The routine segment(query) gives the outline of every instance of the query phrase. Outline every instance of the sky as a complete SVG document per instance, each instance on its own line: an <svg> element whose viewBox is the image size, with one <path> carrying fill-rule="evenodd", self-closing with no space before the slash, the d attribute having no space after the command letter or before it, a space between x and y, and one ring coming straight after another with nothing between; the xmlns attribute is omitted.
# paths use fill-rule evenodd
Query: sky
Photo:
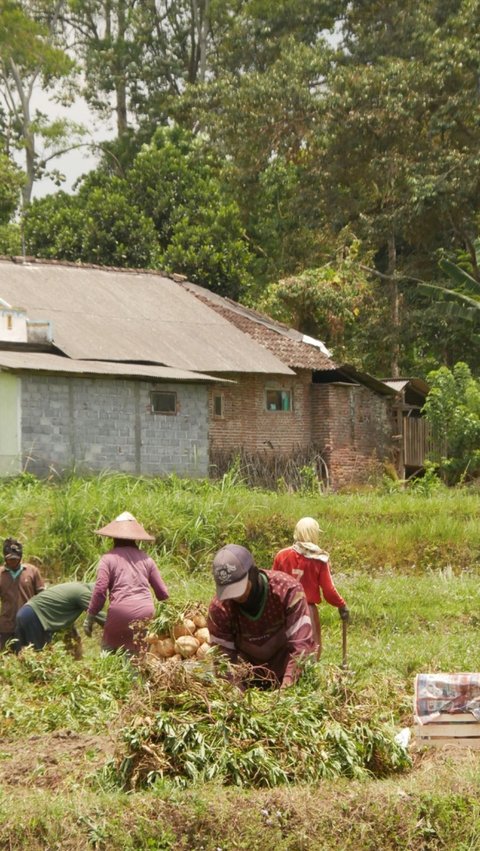
<svg viewBox="0 0 480 851"><path fill-rule="evenodd" d="M83 124L89 132L83 141L101 142L114 137L115 133L112 125L99 119L98 115L92 113L83 98L77 98L74 105L67 108L53 102L47 93L39 88L35 92L32 101L32 112L37 109L46 114L51 120L59 117L68 118L78 124ZM80 176L95 168L98 163L99 154L94 152L86 147L82 147L71 151L63 156L56 158L50 162L51 167L59 170L67 178L61 187L57 187L51 179L45 178L34 183L33 198L39 198L57 191L61 188L65 191L71 192L74 183ZM24 166L22 159L18 158L19 165Z"/></svg>

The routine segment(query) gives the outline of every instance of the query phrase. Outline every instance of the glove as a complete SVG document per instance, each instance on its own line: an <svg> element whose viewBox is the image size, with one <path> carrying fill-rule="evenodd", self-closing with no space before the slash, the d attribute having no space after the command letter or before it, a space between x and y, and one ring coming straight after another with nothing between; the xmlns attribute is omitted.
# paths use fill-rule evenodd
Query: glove
<svg viewBox="0 0 480 851"><path fill-rule="evenodd" d="M341 620L347 623L350 621L350 615L349 610L346 605L343 606L339 608L339 613Z"/></svg>
<svg viewBox="0 0 480 851"><path fill-rule="evenodd" d="M83 629L86 636L90 637L92 635L94 620L94 616L90 615L87 614L83 625Z"/></svg>

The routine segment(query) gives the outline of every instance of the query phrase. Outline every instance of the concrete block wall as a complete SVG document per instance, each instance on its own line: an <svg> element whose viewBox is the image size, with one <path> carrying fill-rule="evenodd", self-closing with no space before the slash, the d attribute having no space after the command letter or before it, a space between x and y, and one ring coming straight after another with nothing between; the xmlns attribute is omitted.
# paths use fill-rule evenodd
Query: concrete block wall
<svg viewBox="0 0 480 851"><path fill-rule="evenodd" d="M75 467L78 471L93 472L112 470L135 474L160 475L175 473L181 476L204 477L208 475L208 389L207 385L162 383L129 379L96 378L21 374L21 435L23 468L39 475L46 475L53 467L58 473ZM177 393L177 413L173 415L151 414L150 394L152 390L172 391Z"/></svg>
<svg viewBox="0 0 480 851"><path fill-rule="evenodd" d="M209 391L210 425L210 449L212 453L219 450L233 450L241 448L247 452L262 452L281 454L291 453L295 448L309 446L311 442L311 432L312 414L311 397L312 387L310 370L302 370L295 376L267 376L250 374L225 376L237 382L231 385L213 385ZM293 395L293 411L268 411L266 407L266 389L284 390L291 391ZM223 396L224 417L216 417L214 411L214 398L217 394Z"/></svg>

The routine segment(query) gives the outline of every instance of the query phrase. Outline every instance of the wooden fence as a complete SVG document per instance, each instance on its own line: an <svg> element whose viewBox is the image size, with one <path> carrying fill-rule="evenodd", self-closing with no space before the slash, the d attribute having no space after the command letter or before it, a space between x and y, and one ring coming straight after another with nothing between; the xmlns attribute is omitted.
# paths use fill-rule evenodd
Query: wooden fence
<svg viewBox="0 0 480 851"><path fill-rule="evenodd" d="M409 467L421 468L424 464L426 459L433 461L439 461L446 451L446 447L443 441L436 440L432 437L430 425L424 417L403 417L403 432L404 466Z"/></svg>

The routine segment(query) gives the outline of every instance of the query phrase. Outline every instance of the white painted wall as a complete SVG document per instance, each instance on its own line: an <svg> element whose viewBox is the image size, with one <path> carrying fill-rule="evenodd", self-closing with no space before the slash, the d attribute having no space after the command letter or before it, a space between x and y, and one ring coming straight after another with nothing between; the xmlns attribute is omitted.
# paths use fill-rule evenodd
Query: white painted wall
<svg viewBox="0 0 480 851"><path fill-rule="evenodd" d="M17 376L0 372L0 476L13 475L21 472L20 411L20 395L21 387L20 380Z"/></svg>
<svg viewBox="0 0 480 851"><path fill-rule="evenodd" d="M27 342L27 318L25 312L12 308L0 307L0 341L5 342Z"/></svg>

